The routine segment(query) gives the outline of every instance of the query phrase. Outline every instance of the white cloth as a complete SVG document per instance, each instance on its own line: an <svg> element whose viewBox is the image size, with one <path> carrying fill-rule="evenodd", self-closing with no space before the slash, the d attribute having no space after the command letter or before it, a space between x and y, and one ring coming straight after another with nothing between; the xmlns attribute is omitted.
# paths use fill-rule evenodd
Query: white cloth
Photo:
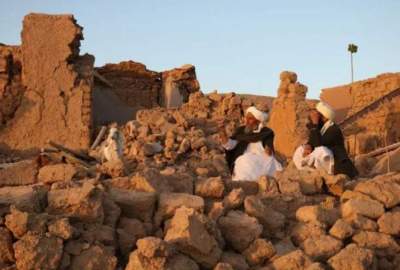
<svg viewBox="0 0 400 270"><path fill-rule="evenodd" d="M122 159L124 148L125 139L123 134L118 129L113 127L110 130L104 146L103 147L102 151L104 159L108 161L118 161Z"/></svg>
<svg viewBox="0 0 400 270"><path fill-rule="evenodd" d="M320 131L321 135L325 135L324 134L328 128L332 126L333 124L334 126L334 122L331 120L329 120L325 122Z"/></svg>
<svg viewBox="0 0 400 270"><path fill-rule="evenodd" d="M252 107L247 108L246 113L251 113L256 119L262 123L266 121L268 118L268 113L258 110L255 106L250 106Z"/></svg>
<svg viewBox="0 0 400 270"><path fill-rule="evenodd" d="M315 148L312 153L307 156L303 157L304 148L303 144L296 149L296 150L293 156L293 161L295 165L298 170L308 170L321 169L329 174L333 174L334 164L334 159L332 151L328 148L324 146L320 146Z"/></svg>
<svg viewBox="0 0 400 270"><path fill-rule="evenodd" d="M262 176L274 176L276 171L281 171L283 166L279 163L274 156L270 156L265 153L265 150L261 142L257 142L255 143L249 143L246 150L242 155L237 158L235 162L232 180L235 181L243 180L250 181L256 181ZM229 139L227 143L222 146L229 151L235 148L238 142L235 140Z"/></svg>

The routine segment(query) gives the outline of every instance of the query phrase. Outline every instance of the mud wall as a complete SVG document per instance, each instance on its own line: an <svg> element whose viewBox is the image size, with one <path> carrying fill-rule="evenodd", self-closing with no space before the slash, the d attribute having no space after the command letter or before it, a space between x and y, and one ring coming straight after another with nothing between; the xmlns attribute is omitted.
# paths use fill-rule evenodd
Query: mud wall
<svg viewBox="0 0 400 270"><path fill-rule="evenodd" d="M280 74L280 84L278 90L278 95L273 102L269 124L270 128L272 128L275 134L274 144L276 152L286 157L291 157L298 146L306 141L307 137L306 123L307 123L310 106L306 100L307 87L297 81L297 75L293 72L285 71Z"/></svg>
<svg viewBox="0 0 400 270"><path fill-rule="evenodd" d="M19 102L12 104L16 107L11 119L2 120L5 125L1 128L0 139L2 151L16 151L27 154L38 151L42 147L46 146L46 141L51 140L77 150L86 148L90 145L92 123L91 102L94 57L89 55L79 56L80 39L83 39L82 29L76 22L72 15L58 15L30 14L24 17L22 35L22 45L12 52L12 59L17 59L7 62L17 69L20 62L21 76L11 76L11 85L20 83L25 89ZM4 101L3 95L0 102ZM8 80L10 86L10 76Z"/></svg>
<svg viewBox="0 0 400 270"><path fill-rule="evenodd" d="M353 154L360 154L368 152L376 148L391 144L400 140L400 97L396 97L383 103L369 113L363 115L353 122L343 127L346 138L349 151ZM393 91L400 88L400 73L386 73L373 78L356 82L352 84L323 89L321 93L321 99L332 105L339 113L338 122L356 113L380 98Z"/></svg>

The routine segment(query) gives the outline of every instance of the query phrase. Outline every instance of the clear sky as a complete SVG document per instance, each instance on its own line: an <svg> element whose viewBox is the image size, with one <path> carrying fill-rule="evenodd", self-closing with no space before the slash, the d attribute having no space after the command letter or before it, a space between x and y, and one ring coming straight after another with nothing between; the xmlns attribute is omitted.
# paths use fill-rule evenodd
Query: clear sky
<svg viewBox="0 0 400 270"><path fill-rule="evenodd" d="M57 13L73 13L79 24L83 26L85 39L82 43L81 52L96 55L96 66L131 59L145 64L149 69L160 71L190 63L195 65L202 90L206 92L216 89L222 92L231 91L264 95L275 95L279 80L279 73L283 70L291 70L297 73L300 81L309 87L309 97L316 98L322 88L350 82L350 59L347 50L348 43L356 43L359 47L359 51L355 56L355 79L364 79L385 72L400 72L400 0L345 0L335 1L313 0L272 1L264 0L142 0L107 1L81 0L0 0L0 42L8 44L19 44L23 16L30 12Z"/></svg>

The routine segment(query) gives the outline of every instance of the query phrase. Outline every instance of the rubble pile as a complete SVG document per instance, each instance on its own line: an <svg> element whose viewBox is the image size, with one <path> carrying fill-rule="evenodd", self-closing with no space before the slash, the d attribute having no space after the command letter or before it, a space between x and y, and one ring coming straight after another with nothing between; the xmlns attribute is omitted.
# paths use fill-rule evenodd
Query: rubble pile
<svg viewBox="0 0 400 270"><path fill-rule="evenodd" d="M136 119L118 127L112 125L111 133L120 132L123 137L123 155L104 160L98 155L105 149L109 136L89 153L98 160L72 152L56 145L55 149L43 153L39 158L9 163L0 170L0 214L0 266L6 269L194 269L395 269L400 261L398 239L400 235L400 173L395 173L351 181L343 175L331 176L319 172L297 171L291 162L276 178L262 176L258 182L232 181L218 138L216 121L224 117L232 128L237 125L245 109L252 104L235 94L222 95L215 92L207 95L197 92L190 95L189 102L176 109L158 108L138 111Z"/></svg>
<svg viewBox="0 0 400 270"><path fill-rule="evenodd" d="M79 56L79 42L82 38L81 28L70 15L54 16L30 13L25 19L21 47L0 46L0 147L10 150L0 154L0 269L13 270L47 269L130 270L212 270L357 269L397 269L400 262L400 172L384 173L385 162L392 162L388 156L378 162L377 154L357 163L376 163L379 168L354 180L342 175L329 175L320 171L298 171L288 157L306 136L305 123L310 106L305 98L307 87L299 83L294 72L281 72L278 96L271 109L259 99L233 94L200 93L193 66L187 65L167 72L157 73L147 70L145 66L131 61L94 69L92 55ZM233 181L219 139L219 125L223 123L229 136L242 122L244 113L252 105L263 111L271 110L269 125L276 134L275 147L285 168L274 177L263 176L256 181ZM124 100L128 105L149 108L140 110L126 122L96 126L92 109L94 83ZM391 147L392 158L400 152Z"/></svg>

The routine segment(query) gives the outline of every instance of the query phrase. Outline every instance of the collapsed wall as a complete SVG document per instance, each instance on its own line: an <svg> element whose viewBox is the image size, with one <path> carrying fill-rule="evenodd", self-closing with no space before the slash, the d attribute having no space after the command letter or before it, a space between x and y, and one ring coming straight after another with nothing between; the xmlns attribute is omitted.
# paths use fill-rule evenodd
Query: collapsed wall
<svg viewBox="0 0 400 270"><path fill-rule="evenodd" d="M118 64L108 64L100 68L94 69L94 57L90 55L79 56L80 42L83 38L82 27L78 25L72 15L29 14L23 19L22 46L10 46L0 45L0 152L30 155L46 145L49 140L75 150L84 150L89 147L94 127L115 122L124 123L135 118L137 110L164 106L169 108L179 106L188 101L189 94L198 91L200 87L197 80L194 66L188 65L168 71L158 72L148 70L145 65L131 61L122 62Z"/></svg>
<svg viewBox="0 0 400 270"><path fill-rule="evenodd" d="M346 137L348 148L351 154L362 154L383 146L400 141L400 95L394 95L388 98L382 99L388 95L395 94L394 92L400 88L400 73L386 73L373 78L356 82L352 84L325 89L321 91L321 99L332 105L336 109L342 113L336 121L340 122L345 119L351 117L355 119L342 124L343 131ZM367 112L366 107L372 107ZM359 112L365 110L365 113L360 114ZM376 106L370 106L376 103Z"/></svg>
<svg viewBox="0 0 400 270"><path fill-rule="evenodd" d="M26 88L12 118L7 120L7 125L2 128L0 135L1 149L6 151L10 149L20 151L26 154L37 151L39 147L44 147L48 139L74 149L82 149L87 148L90 142L91 126L91 111L92 71L94 57L89 55L79 56L80 39L83 39L82 29L76 22L72 15L61 15L29 14L24 19L23 24L21 52L22 72L21 82Z"/></svg>
<svg viewBox="0 0 400 270"><path fill-rule="evenodd" d="M141 109L148 109L160 106L168 108L175 108L180 106L189 100L189 95L200 90L200 86L196 76L195 67L191 65L185 65L181 67L161 72L157 72L149 70L143 64L131 61L125 61L118 64L107 64L104 66L96 69L94 99L94 121L96 125L100 125L107 124L111 122L124 123L129 120L133 119L137 111Z"/></svg>
<svg viewBox="0 0 400 270"><path fill-rule="evenodd" d="M291 157L297 147L305 141L307 136L307 132L306 125L310 108L306 99L307 87L297 81L297 75L293 72L285 71L280 74L280 84L278 90L278 96L273 102L269 124L270 128L274 131L275 135L274 143L275 151L285 157Z"/></svg>

